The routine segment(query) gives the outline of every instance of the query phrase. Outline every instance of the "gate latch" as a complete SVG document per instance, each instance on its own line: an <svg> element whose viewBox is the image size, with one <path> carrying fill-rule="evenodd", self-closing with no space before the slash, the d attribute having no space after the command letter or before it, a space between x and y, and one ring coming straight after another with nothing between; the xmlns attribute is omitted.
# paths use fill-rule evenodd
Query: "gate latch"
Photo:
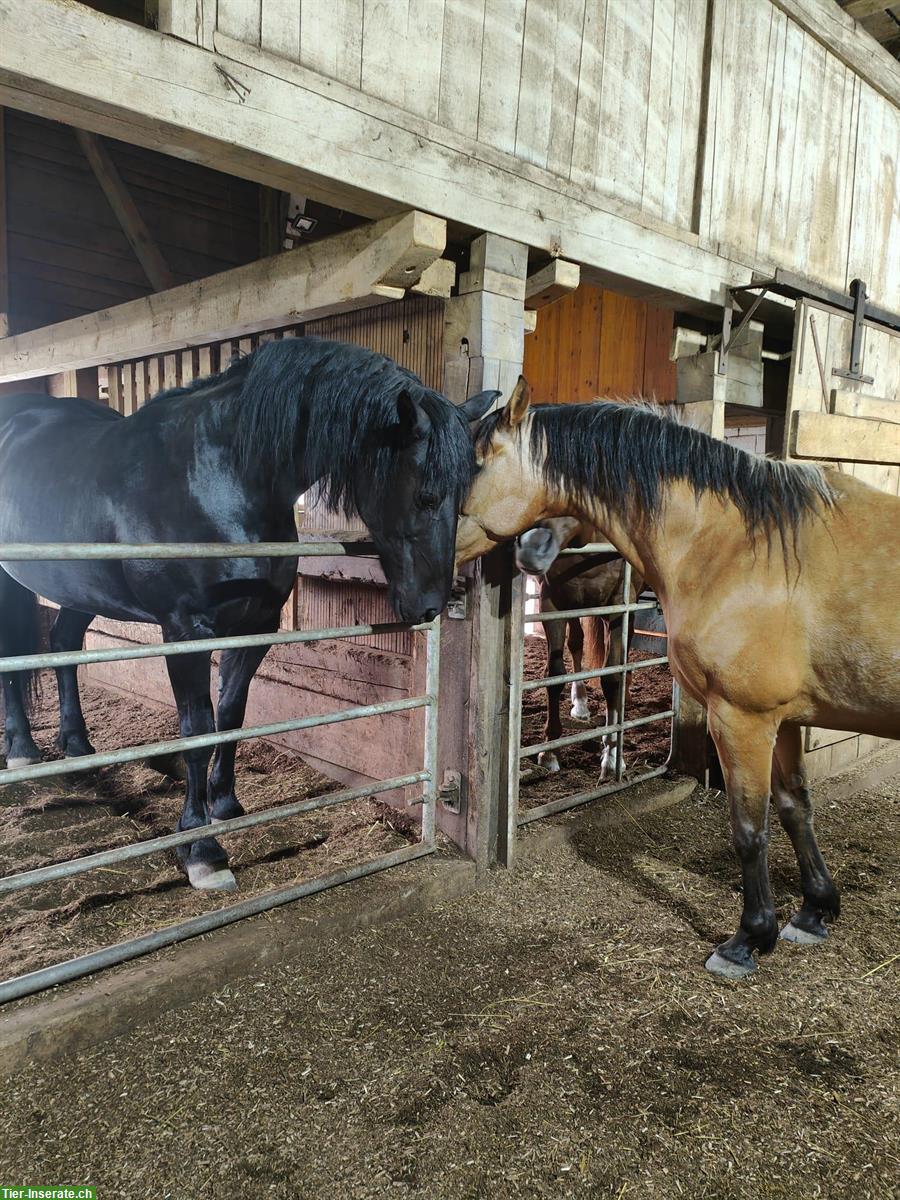
<svg viewBox="0 0 900 1200"><path fill-rule="evenodd" d="M446 811L459 814L461 810L462 777L460 771L444 770L441 785L438 795L442 806Z"/></svg>

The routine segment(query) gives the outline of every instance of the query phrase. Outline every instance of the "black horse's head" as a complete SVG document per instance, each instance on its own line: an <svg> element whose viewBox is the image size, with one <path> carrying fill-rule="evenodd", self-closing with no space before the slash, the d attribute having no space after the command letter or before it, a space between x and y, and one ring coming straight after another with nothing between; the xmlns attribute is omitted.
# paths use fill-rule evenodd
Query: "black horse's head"
<svg viewBox="0 0 900 1200"><path fill-rule="evenodd" d="M385 444L378 455L360 457L352 486L353 503L371 534L388 581L392 606L403 621L414 623L431 621L446 605L452 584L455 541L459 508L471 482L475 464L468 422L479 419L500 392L481 392L458 407L412 379L396 396L396 420L385 431Z"/></svg>
<svg viewBox="0 0 900 1200"><path fill-rule="evenodd" d="M330 511L359 514L371 533L389 584L392 605L402 620L414 623L430 620L445 607L451 588L458 513L476 469L469 423L480 418L500 392L484 392L457 407L388 357L355 345L302 336L269 342L220 377L216 387L231 397L227 432L239 466L271 492L290 499L315 484Z"/></svg>

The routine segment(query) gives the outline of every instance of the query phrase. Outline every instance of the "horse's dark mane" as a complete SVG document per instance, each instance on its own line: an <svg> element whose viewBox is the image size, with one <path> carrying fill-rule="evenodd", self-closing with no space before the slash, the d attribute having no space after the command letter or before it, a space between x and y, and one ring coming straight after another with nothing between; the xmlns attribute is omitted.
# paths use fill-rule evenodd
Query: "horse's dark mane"
<svg viewBox="0 0 900 1200"><path fill-rule="evenodd" d="M625 518L636 512L652 522L660 519L667 483L686 482L697 496L709 493L734 504L743 518L749 538L761 532L768 538L777 530L785 547L788 533L794 540L804 520L835 504L834 494L817 466L769 460L668 418L665 411L644 404L601 401L590 404L533 406L529 448L535 461L543 464L544 481L550 488L567 493L589 509L592 499ZM503 411L487 416L478 427L477 446L483 449L490 443Z"/></svg>
<svg viewBox="0 0 900 1200"><path fill-rule="evenodd" d="M158 394L149 404L172 402L207 391L230 408L234 418L233 451L240 467L245 470L262 461L273 478L303 453L307 474L318 481L325 504L332 510L355 511L354 479L361 470L372 479L373 501L385 494L393 482L398 446L397 397L404 390L429 416L431 427L426 454L425 479L438 495L464 495L476 468L466 419L445 397L427 387L413 374L387 357L361 347L309 337L274 340L231 364L225 372ZM298 445L305 424L305 438Z"/></svg>

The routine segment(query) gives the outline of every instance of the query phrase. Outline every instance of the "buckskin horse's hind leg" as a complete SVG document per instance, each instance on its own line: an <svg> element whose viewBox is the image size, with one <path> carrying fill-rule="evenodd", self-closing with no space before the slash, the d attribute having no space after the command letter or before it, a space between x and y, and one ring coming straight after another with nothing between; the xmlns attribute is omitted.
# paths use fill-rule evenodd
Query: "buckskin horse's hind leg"
<svg viewBox="0 0 900 1200"><path fill-rule="evenodd" d="M766 717L747 713L719 701L709 706L710 731L716 744L730 802L733 842L740 861L743 886L743 910L739 928L732 938L717 947L705 964L710 972L731 978L745 977L757 968L752 952L770 953L778 941L778 925L771 892L767 859L769 798L774 730Z"/></svg>
<svg viewBox="0 0 900 1200"><path fill-rule="evenodd" d="M224 652L221 658L219 672L220 682L216 726L219 731L241 728L243 723L250 684L260 664L268 651L268 647L264 646ZM245 812L235 796L235 767L236 743L226 743L216 748L209 784L209 811L213 822L240 816Z"/></svg>
<svg viewBox="0 0 900 1200"><path fill-rule="evenodd" d="M800 872L803 903L799 910L783 928L780 936L785 940L805 945L821 943L829 933L824 919L836 919L840 912L840 896L822 857L814 834L812 808L803 761L802 734L799 726L785 724L779 731L775 747L773 769L773 792L781 823L791 840L797 859Z"/></svg>
<svg viewBox="0 0 900 1200"><path fill-rule="evenodd" d="M178 710L181 733L184 737L214 732L214 722L210 691L210 653L198 653L167 657L166 663ZM238 886L229 866L226 852L213 837L205 837L199 840L177 848L178 859L192 886L199 889L234 891ZM184 751L187 776L186 797L178 827L179 831L204 827L210 823L207 802L207 777L212 748L200 748ZM195 631L178 631L178 637L169 637L170 631L164 627L165 640L183 640Z"/></svg>
<svg viewBox="0 0 900 1200"><path fill-rule="evenodd" d="M95 752L89 740L81 706L77 680L77 668L73 666L56 668L56 673L59 697L60 725L57 744L67 757L85 756ZM51 629L49 643L53 652L81 650L85 634L94 616L62 607Z"/></svg>

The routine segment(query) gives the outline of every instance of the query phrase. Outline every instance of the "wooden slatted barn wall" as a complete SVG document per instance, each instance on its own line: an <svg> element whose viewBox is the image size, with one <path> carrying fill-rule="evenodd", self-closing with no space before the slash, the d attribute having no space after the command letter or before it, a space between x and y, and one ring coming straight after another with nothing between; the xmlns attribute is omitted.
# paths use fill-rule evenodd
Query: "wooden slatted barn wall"
<svg viewBox="0 0 900 1200"><path fill-rule="evenodd" d="M9 239L10 313L13 333L49 324L152 293L152 288L70 127L10 109L4 111ZM259 187L249 182L129 144L105 138L105 145L178 285L254 260L259 255Z"/></svg>
<svg viewBox="0 0 900 1200"><path fill-rule="evenodd" d="M665 404L675 400L675 369L669 358L673 326L672 311L584 283L573 293L538 311L537 328L525 341L524 373L529 382L536 401L554 403L588 402L599 397L620 398L643 396Z"/></svg>
<svg viewBox="0 0 900 1200"><path fill-rule="evenodd" d="M700 120L706 0L489 0L229 0L217 0L217 29L229 37L264 49L589 188L595 188L666 223L688 228L691 221Z"/></svg>

